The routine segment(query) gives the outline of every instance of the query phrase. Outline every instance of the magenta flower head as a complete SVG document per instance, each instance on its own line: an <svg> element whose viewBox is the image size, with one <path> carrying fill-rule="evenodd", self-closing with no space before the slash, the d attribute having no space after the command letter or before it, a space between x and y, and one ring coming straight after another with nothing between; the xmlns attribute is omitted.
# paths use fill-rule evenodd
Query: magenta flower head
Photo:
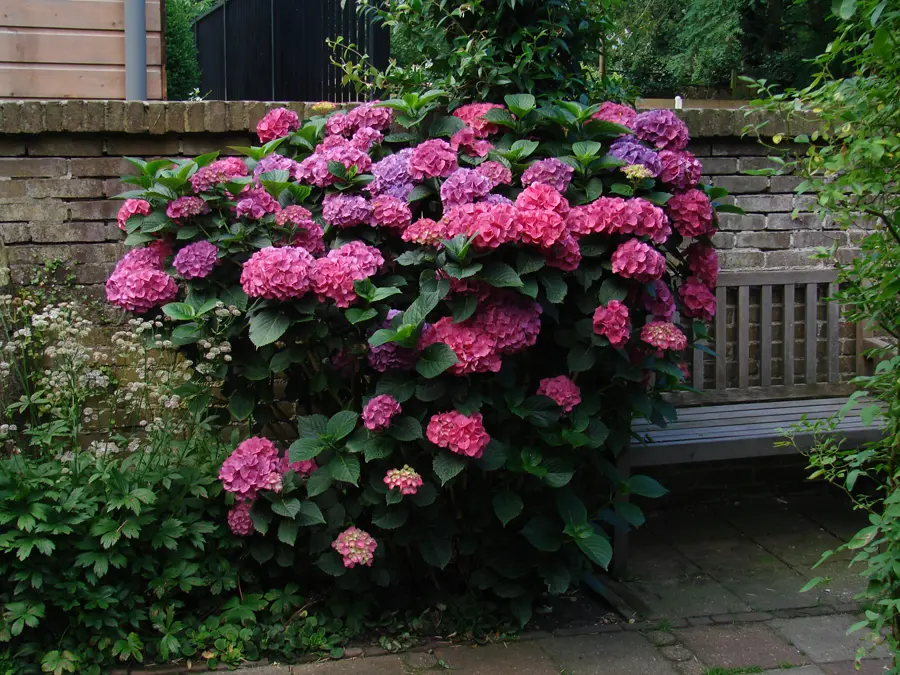
<svg viewBox="0 0 900 675"><path fill-rule="evenodd" d="M291 463L288 456L286 455L281 458L281 465L280 469L282 474L292 471L302 476L306 476L314 472L318 467L317 463L313 460L303 460Z"/></svg>
<svg viewBox="0 0 900 675"><path fill-rule="evenodd" d="M355 527L351 526L340 534L331 546L343 557L343 563L346 568L351 568L358 564L364 566L371 566L373 561L374 553L378 545L375 539L366 532Z"/></svg>
<svg viewBox="0 0 900 675"><path fill-rule="evenodd" d="M641 337L642 341L658 350L657 354L661 357L663 350L681 351L687 348L687 338L679 328L670 322L658 321L647 323L641 330Z"/></svg>
<svg viewBox="0 0 900 675"><path fill-rule="evenodd" d="M152 209L148 201L141 199L126 199L120 208L117 215L117 223L120 230L125 231L127 222L130 217L134 215L150 215Z"/></svg>
<svg viewBox="0 0 900 675"><path fill-rule="evenodd" d="M398 489L402 495L411 495L416 494L418 488L423 485L423 481L420 475L416 472L408 465L404 465L401 469L389 469L385 476L384 483L391 489Z"/></svg>
<svg viewBox="0 0 900 675"><path fill-rule="evenodd" d="M312 281L313 289L320 299L332 299L339 308L347 308L358 300L353 281L365 279L375 274L384 263L384 259L378 249L368 246L357 240L332 250L324 257L317 260L315 275Z"/></svg>
<svg viewBox="0 0 900 675"><path fill-rule="evenodd" d="M448 142L442 139L431 139L421 143L413 149L408 161L408 171L412 179L419 181L429 178L447 177L458 168L458 160L457 155Z"/></svg>
<svg viewBox="0 0 900 675"><path fill-rule="evenodd" d="M581 401L580 389L573 380L563 374L553 378L543 378L539 383L537 394L550 398L559 405L565 415L570 413Z"/></svg>
<svg viewBox="0 0 900 675"><path fill-rule="evenodd" d="M517 197L515 203L518 209L549 209L555 211L561 216L565 217L570 208L568 200L556 189L548 185L541 183L534 183L523 190Z"/></svg>
<svg viewBox="0 0 900 675"><path fill-rule="evenodd" d="M182 196L171 202L167 205L166 215L170 218L177 221L184 221L196 216L208 213L210 209L206 203L202 198L194 196Z"/></svg>
<svg viewBox="0 0 900 675"><path fill-rule="evenodd" d="M447 449L454 453L477 459L481 457L490 440L490 436L485 431L480 413L473 413L468 416L456 411L437 414L431 417L426 430L426 438L439 447Z"/></svg>
<svg viewBox="0 0 900 675"><path fill-rule="evenodd" d="M220 469L219 476L225 490L234 493L239 500L255 500L260 490L271 490L277 492L281 490L282 482L281 460L277 449L270 440L260 437L251 437L240 444L225 461Z"/></svg>
<svg viewBox="0 0 900 675"><path fill-rule="evenodd" d="M309 290L316 268L316 260L304 248L286 246L284 247L267 247L256 252L244 264L240 279L243 290L250 297L258 297L283 301L300 297Z"/></svg>
<svg viewBox="0 0 900 675"><path fill-rule="evenodd" d="M691 153L683 150L663 150L658 153L661 169L659 177L662 182L684 191L694 188L699 182L702 172L702 165Z"/></svg>
<svg viewBox="0 0 900 675"><path fill-rule="evenodd" d="M526 187L536 183L541 183L563 193L567 190L575 169L557 158L549 158L534 162L523 173L521 179L522 185Z"/></svg>
<svg viewBox="0 0 900 675"><path fill-rule="evenodd" d="M711 321L716 312L716 300L715 296L701 279L694 277L688 277L684 283L679 287L678 292L682 302L682 313L689 318L696 318L706 322Z"/></svg>
<svg viewBox="0 0 900 675"><path fill-rule="evenodd" d="M249 172L245 163L237 157L225 157L199 169L189 180L196 193L212 191L219 184L229 182L239 177L247 176Z"/></svg>
<svg viewBox="0 0 900 675"><path fill-rule="evenodd" d="M421 336L418 347L422 349L439 342L447 345L456 355L457 363L450 367L448 372L455 375L484 372L499 372L501 365L501 357L495 338L487 333L479 326L475 326L471 320L455 324L451 317L443 317L432 325L429 331Z"/></svg>
<svg viewBox="0 0 900 675"><path fill-rule="evenodd" d="M633 126L637 138L653 145L660 150L682 150L687 146L689 139L689 132L687 127L671 110L657 109L643 112L637 115L634 121Z"/></svg>
<svg viewBox="0 0 900 675"><path fill-rule="evenodd" d="M371 150L372 146L380 144L383 139L383 134L379 131L371 127L360 127L353 135L351 139L352 144L362 150L367 151Z"/></svg>
<svg viewBox="0 0 900 675"><path fill-rule="evenodd" d="M717 283L719 268L718 255L713 247L701 242L695 242L686 249L685 255L689 268L695 277L701 280L710 288L715 288Z"/></svg>
<svg viewBox="0 0 900 675"><path fill-rule="evenodd" d="M632 136L626 136L620 138L613 142L609 150L608 154L613 157L623 160L627 165L641 165L647 169L651 177L658 176L662 168L660 160L657 153L643 145Z"/></svg>
<svg viewBox="0 0 900 675"><path fill-rule="evenodd" d="M438 222L428 218L420 218L404 230L401 236L402 241L416 243L422 245L438 245L440 239L448 238L442 222Z"/></svg>
<svg viewBox="0 0 900 675"><path fill-rule="evenodd" d="M372 206L371 225L378 227L383 227L401 234L412 222L412 215L410 207L405 200L386 194L373 197Z"/></svg>
<svg viewBox="0 0 900 675"><path fill-rule="evenodd" d="M636 239L629 239L619 245L613 254L611 260L613 273L617 274L623 277L646 283L661 278L665 271L665 260L664 256L647 244Z"/></svg>
<svg viewBox="0 0 900 675"><path fill-rule="evenodd" d="M392 396L387 394L383 394L374 397L368 401L362 412L362 418L364 426L370 431L379 432L383 431L390 427L393 418L401 412L401 406L397 400Z"/></svg>
<svg viewBox="0 0 900 675"><path fill-rule="evenodd" d="M261 143L267 143L278 138L281 138L300 128L300 121L297 113L285 108L278 108L269 111L258 123L256 129L259 139Z"/></svg>
<svg viewBox="0 0 900 675"><path fill-rule="evenodd" d="M363 196L340 193L327 194L323 201L322 218L327 224L341 228L354 226L368 223L372 212L371 206Z"/></svg>
<svg viewBox="0 0 900 675"><path fill-rule="evenodd" d="M249 500L244 500L237 503L227 514L227 521L230 528L233 533L239 536L248 536L253 533L254 528L250 514L253 505L253 501Z"/></svg>
<svg viewBox="0 0 900 675"><path fill-rule="evenodd" d="M275 219L278 226L290 230L289 234L280 240L273 242L275 246L296 246L306 249L313 257L325 254L324 231L321 225L313 220L310 212L301 206L291 205L278 212Z"/></svg>
<svg viewBox="0 0 900 675"><path fill-rule="evenodd" d="M455 206L471 203L489 193L494 186L493 180L474 169L461 168L453 172L442 184L440 190L440 197L445 209Z"/></svg>
<svg viewBox="0 0 900 675"><path fill-rule="evenodd" d="M663 280L659 279L652 283L653 292L652 296L646 289L643 294L643 303L647 312L657 319L667 321L671 319L675 312L676 308L674 299L670 290Z"/></svg>
<svg viewBox="0 0 900 675"><path fill-rule="evenodd" d="M108 301L126 310L138 313L143 313L169 302L176 297L178 289L174 279L162 271L163 260L166 254L159 246L151 246L141 249L137 249L130 252L120 260L107 282L105 288Z"/></svg>
<svg viewBox="0 0 900 675"><path fill-rule="evenodd" d="M633 234L637 236L645 236L657 243L664 243L671 233L671 227L663 209L642 198L633 198L626 201L625 217L621 222L619 233L624 234Z"/></svg>
<svg viewBox="0 0 900 675"><path fill-rule="evenodd" d="M184 247L176 255L173 261L173 266L184 279L198 279L207 277L212 271L217 261L218 248L213 244L207 241L200 241Z"/></svg>
<svg viewBox="0 0 900 675"><path fill-rule="evenodd" d="M492 183L492 189L502 184L509 185L512 181L512 175L511 170L500 162L489 160L478 165L475 170L479 173L490 179Z"/></svg>
<svg viewBox="0 0 900 675"><path fill-rule="evenodd" d="M292 177L297 178L299 175L299 164L294 160L275 153L273 153L259 160L253 171L253 176L258 177L265 173L273 171L287 171Z"/></svg>
<svg viewBox="0 0 900 675"><path fill-rule="evenodd" d="M579 243L577 237L567 232L563 237L552 246L549 250L545 250L546 260L546 265L568 272L574 271L579 267L582 257Z"/></svg>
<svg viewBox="0 0 900 675"><path fill-rule="evenodd" d="M673 195L666 203L666 207L675 229L685 237L697 237L714 233L713 216L713 210L708 196L702 191L698 189L693 189L686 192Z"/></svg>
<svg viewBox="0 0 900 675"><path fill-rule="evenodd" d="M235 212L238 217L244 216L250 219L257 220L263 218L266 214L275 213L281 210L280 204L263 188L251 188L243 191L240 195L235 206Z"/></svg>
<svg viewBox="0 0 900 675"><path fill-rule="evenodd" d="M485 138L490 135L497 133L501 127L484 119L483 115L492 109L506 109L502 105L490 103L471 103L458 108L454 111L453 115L461 120L469 127L473 130L478 138Z"/></svg>
<svg viewBox="0 0 900 675"><path fill-rule="evenodd" d="M389 129L393 120L393 112L391 108L374 105L380 101L372 101L374 102L361 104L347 112L347 123L350 129L354 132L364 128L369 128L379 131L385 131Z"/></svg>
<svg viewBox="0 0 900 675"><path fill-rule="evenodd" d="M626 105L619 104L609 101L605 101L601 105L598 111L592 115L592 119L609 122L630 128L633 128L633 124L638 112Z"/></svg>
<svg viewBox="0 0 900 675"><path fill-rule="evenodd" d="M614 347L622 347L628 341L630 334L630 323L628 307L620 301L612 300L605 306L601 305L597 307L593 316L593 329L596 334L606 337Z"/></svg>

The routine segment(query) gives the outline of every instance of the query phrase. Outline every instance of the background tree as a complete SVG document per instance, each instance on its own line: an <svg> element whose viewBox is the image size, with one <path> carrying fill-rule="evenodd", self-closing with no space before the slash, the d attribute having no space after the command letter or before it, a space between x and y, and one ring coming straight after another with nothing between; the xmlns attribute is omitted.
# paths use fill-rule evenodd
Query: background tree
<svg viewBox="0 0 900 675"><path fill-rule="evenodd" d="M204 11L213 3L209 0L166 0L166 28L165 32L166 50L167 99L172 100L188 100L194 91L200 88L200 72L197 48L193 28L193 22L197 15Z"/></svg>

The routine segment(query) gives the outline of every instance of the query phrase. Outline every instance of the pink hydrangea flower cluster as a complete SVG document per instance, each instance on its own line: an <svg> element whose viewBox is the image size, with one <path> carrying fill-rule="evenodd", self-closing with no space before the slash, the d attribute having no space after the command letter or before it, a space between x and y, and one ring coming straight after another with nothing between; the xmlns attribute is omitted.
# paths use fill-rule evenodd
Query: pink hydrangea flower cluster
<svg viewBox="0 0 900 675"><path fill-rule="evenodd" d="M404 465L401 469L389 469L384 478L384 483L391 489L398 489L402 495L414 495L423 484L421 476L408 465Z"/></svg>
<svg viewBox="0 0 900 675"><path fill-rule="evenodd" d="M233 533L239 536L248 536L253 533L254 528L250 514L253 505L253 501L245 500L237 503L227 514L227 521L230 528Z"/></svg>
<svg viewBox="0 0 900 675"><path fill-rule="evenodd" d="M676 326L670 322L658 321L654 321L643 326L641 332L641 340L647 344L657 348L657 355L661 357L664 350L681 351L687 348L687 338L683 332Z"/></svg>
<svg viewBox="0 0 900 675"><path fill-rule="evenodd" d="M715 296L701 279L691 276L679 287L678 292L682 302L683 314L690 318L696 318L706 322L711 321L716 312L716 300Z"/></svg>
<svg viewBox="0 0 900 675"><path fill-rule="evenodd" d="M275 221L279 227L290 229L290 233L283 241L275 242L276 246L283 245L303 247L314 257L325 254L324 233L322 226L313 220L310 212L301 206L290 205L277 213Z"/></svg>
<svg viewBox="0 0 900 675"><path fill-rule="evenodd" d="M380 144L383 139L383 134L379 131L371 127L366 126L359 129L354 133L351 139L352 144L362 150L367 151L371 150L372 146Z"/></svg>
<svg viewBox="0 0 900 675"><path fill-rule="evenodd" d="M667 321L674 315L676 308L674 299L670 290L664 281L657 280L652 283L653 293L645 290L643 294L643 301L646 311L650 313L654 318Z"/></svg>
<svg viewBox="0 0 900 675"><path fill-rule="evenodd" d="M343 563L346 568L352 568L358 564L371 567L378 544L374 538L366 532L355 527L351 526L340 534L332 544L332 548L336 550L343 558Z"/></svg>
<svg viewBox="0 0 900 675"><path fill-rule="evenodd" d="M461 168L453 172L442 184L440 190L440 197L445 209L452 207L470 203L488 194L494 186L493 181L477 170Z"/></svg>
<svg viewBox="0 0 900 675"><path fill-rule="evenodd" d="M404 230L401 236L403 241L415 243L422 245L439 245L439 240L446 237L445 229L441 223L428 218L420 218Z"/></svg>
<svg viewBox="0 0 900 675"><path fill-rule="evenodd" d="M281 470L282 474L292 471L302 476L308 475L314 472L318 467L317 463L313 460L303 460L291 463L288 456L286 455L282 457L281 464Z"/></svg>
<svg viewBox="0 0 900 675"><path fill-rule="evenodd" d="M535 183L541 183L551 187L561 193L566 191L574 173L574 168L558 159L554 158L549 158L537 161L530 165L523 173L521 179L522 185L526 187Z"/></svg>
<svg viewBox="0 0 900 675"><path fill-rule="evenodd" d="M612 346L621 347L627 342L630 336L630 320L628 307L619 300L611 300L605 305L597 306L593 316L593 329L596 334L606 337Z"/></svg>
<svg viewBox="0 0 900 675"><path fill-rule="evenodd" d="M450 142L451 147L457 152L461 151L472 157L485 157L494 146L489 141L478 138L474 130L470 127L465 127L452 135Z"/></svg>
<svg viewBox="0 0 900 675"><path fill-rule="evenodd" d="M279 212L281 208L279 203L263 188L251 188L243 191L236 203L235 208L236 215L239 217L243 216L254 220L258 220L262 218L267 214Z"/></svg>
<svg viewBox="0 0 900 675"><path fill-rule="evenodd" d="M501 127L484 119L483 115L492 109L506 109L502 105L490 103L472 103L461 106L454 111L453 115L463 121L467 127L471 128L478 138L485 138L498 132Z"/></svg>
<svg viewBox="0 0 900 675"><path fill-rule="evenodd" d="M406 201L390 195L385 194L374 197L371 203L372 208L371 225L383 227L402 233L412 222L412 212Z"/></svg>
<svg viewBox="0 0 900 675"><path fill-rule="evenodd" d="M475 170L482 175L490 179L492 183L492 189L502 184L509 185L512 181L512 174L509 168L497 161L489 160L478 165Z"/></svg>
<svg viewBox="0 0 900 675"><path fill-rule="evenodd" d="M697 185L701 177L702 167L699 161L689 152L682 150L661 150L658 155L661 167L659 177L661 181L683 191L693 188Z"/></svg>
<svg viewBox="0 0 900 675"><path fill-rule="evenodd" d="M501 365L501 357L494 338L483 331L470 320L455 324L451 317L443 317L434 323L429 331L420 339L419 348L423 349L438 342L446 344L456 355L457 363L450 367L449 372L455 375L484 372L499 372Z"/></svg>
<svg viewBox="0 0 900 675"><path fill-rule="evenodd" d="M278 138L286 136L300 127L300 121L296 112L283 108L278 108L269 111L258 123L256 129L260 143L267 143Z"/></svg>
<svg viewBox="0 0 900 675"><path fill-rule="evenodd" d="M555 377L541 379L536 394L548 397L558 404L565 415L569 413L581 402L581 390L572 379L564 375Z"/></svg>
<svg viewBox="0 0 900 675"><path fill-rule="evenodd" d="M362 414L362 420L365 427L369 430L375 432L380 432L389 428L394 417L400 413L402 409L400 403L392 396L388 394L381 394L370 399L363 409Z"/></svg>
<svg viewBox="0 0 900 675"><path fill-rule="evenodd" d="M152 208L148 201L141 199L127 199L119 209L117 215L117 223L120 230L125 231L127 222L129 218L134 215L150 215Z"/></svg>
<svg viewBox="0 0 900 675"><path fill-rule="evenodd" d="M617 247L612 256L612 272L621 276L643 282L650 282L661 278L665 271L665 260L664 256L647 244L636 239L628 239Z"/></svg>
<svg viewBox="0 0 900 675"><path fill-rule="evenodd" d="M609 101L602 103L598 111L592 115L592 119L609 122L632 128L637 112L632 108L626 105L619 104Z"/></svg>
<svg viewBox="0 0 900 675"><path fill-rule="evenodd" d="M194 196L183 196L171 202L167 205L166 215L173 220L184 221L196 216L205 214L209 212L209 207L202 198Z"/></svg>
<svg viewBox="0 0 900 675"><path fill-rule="evenodd" d="M454 453L473 458L480 458L490 441L490 437L483 426L483 419L481 413L473 413L468 416L456 411L432 415L426 428L426 438L439 447L447 449Z"/></svg>
<svg viewBox="0 0 900 675"><path fill-rule="evenodd" d="M662 150L682 150L687 146L689 139L689 132L687 126L670 110L658 109L642 112L636 116L633 123L635 134L639 139L647 142Z"/></svg>
<svg viewBox="0 0 900 675"><path fill-rule="evenodd" d="M241 443L224 462L218 476L225 490L234 494L240 500L255 500L260 490L280 491L282 486L281 460L277 449L271 441L262 437L251 437Z"/></svg>
<svg viewBox="0 0 900 675"><path fill-rule="evenodd" d="M358 173L364 173L372 167L372 162L367 152L345 138L335 135L326 137L322 143L317 146L314 153L303 160L299 165L296 172L296 179L313 186L323 188L333 184L338 178L328 169L328 163L332 161L341 163L348 171L353 167Z"/></svg>
<svg viewBox="0 0 900 675"><path fill-rule="evenodd" d="M707 244L700 242L694 242L688 248L685 253L685 257L689 268L693 275L707 285L711 289L717 285L719 268L718 255L714 248Z"/></svg>
<svg viewBox="0 0 900 675"><path fill-rule="evenodd" d="M292 178L298 179L299 163L294 160L275 153L260 159L253 171L253 175L257 178L263 174L274 171L287 171Z"/></svg>
<svg viewBox="0 0 900 675"><path fill-rule="evenodd" d="M163 261L167 254L163 248L164 244L131 251L121 259L107 281L105 288L108 301L128 311L143 313L167 303L176 297L178 289L174 279L162 270Z"/></svg>
<svg viewBox="0 0 900 675"><path fill-rule="evenodd" d="M236 178L245 176L249 174L246 164L240 159L236 157L227 157L217 160L200 169L189 179L193 189L196 193L212 191L219 184L230 182Z"/></svg>
<svg viewBox="0 0 900 675"><path fill-rule="evenodd" d="M256 252L244 264L240 279L243 290L250 297L259 297L267 299L284 300L301 297L309 290L313 279L316 274L316 261L308 251L301 247L285 246L283 247L266 247Z"/></svg>
<svg viewBox="0 0 900 675"><path fill-rule="evenodd" d="M713 234L714 230L713 219L713 210L709 198L702 190L692 189L685 192L675 194L666 202L666 207L675 229L685 237L696 237Z"/></svg>
<svg viewBox="0 0 900 675"><path fill-rule="evenodd" d="M570 208L568 201L557 190L550 186L540 183L535 183L525 188L517 197L515 203L518 209L543 209L555 211L561 216L565 216L568 212Z"/></svg>
<svg viewBox="0 0 900 675"><path fill-rule="evenodd" d="M358 300L354 286L354 281L365 279L375 274L384 263L384 259L378 249L366 245L360 241L352 241L328 252L326 256L316 261L316 272L311 286L321 300L331 298L339 308L346 308Z"/></svg>
<svg viewBox="0 0 900 675"><path fill-rule="evenodd" d="M389 129L393 118L393 111L389 108L375 105L379 101L372 101L358 106L345 113L336 113L328 118L326 122L326 131L330 134L349 137L354 135L359 131L366 128L378 131L384 131Z"/></svg>
<svg viewBox="0 0 900 675"><path fill-rule="evenodd" d="M326 223L335 227L350 227L368 223L372 214L372 206L363 196L340 193L333 193L325 196L323 201L322 218Z"/></svg>
<svg viewBox="0 0 900 675"><path fill-rule="evenodd" d="M408 164L408 171L412 179L419 181L429 178L447 177L458 168L458 160L457 155L448 142L442 139L431 139L423 142L415 147L409 157Z"/></svg>
<svg viewBox="0 0 900 675"><path fill-rule="evenodd" d="M568 272L575 271L580 264L582 257L580 247L577 238L570 233L568 233L546 251L546 261L547 265Z"/></svg>
<svg viewBox="0 0 900 675"><path fill-rule="evenodd" d="M174 256L173 265L180 275L186 279L201 279L207 277L212 271L217 261L218 248L213 244L207 241L200 241L187 245Z"/></svg>

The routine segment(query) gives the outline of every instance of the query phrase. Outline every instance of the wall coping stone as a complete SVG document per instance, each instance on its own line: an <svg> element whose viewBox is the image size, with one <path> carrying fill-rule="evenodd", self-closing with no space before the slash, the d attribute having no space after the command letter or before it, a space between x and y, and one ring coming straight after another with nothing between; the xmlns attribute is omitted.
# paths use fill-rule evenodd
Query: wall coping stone
<svg viewBox="0 0 900 675"><path fill-rule="evenodd" d="M301 119L310 118L312 104L304 102L260 102L250 101L148 102L56 100L52 101L0 101L0 135L37 134L52 132L85 133L116 133L150 135L160 135L168 133L204 133L251 132L269 109L286 107L297 112ZM758 112L729 109L687 109L675 111L687 123L693 139L732 137L740 137L745 125L767 122L761 131L763 135L812 133L816 125L811 122L793 122L790 129L783 118ZM351 108L353 104L335 104L339 108Z"/></svg>

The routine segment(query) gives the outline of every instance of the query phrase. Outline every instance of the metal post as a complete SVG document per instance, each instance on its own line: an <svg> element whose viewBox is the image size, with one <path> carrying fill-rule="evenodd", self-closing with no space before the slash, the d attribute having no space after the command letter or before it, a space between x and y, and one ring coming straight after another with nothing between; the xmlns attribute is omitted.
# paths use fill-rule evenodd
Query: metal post
<svg viewBox="0 0 900 675"><path fill-rule="evenodd" d="M126 100L135 100L142 101L147 99L147 65L146 61L147 43L146 16L146 0L125 0L125 58L126 80Z"/></svg>

